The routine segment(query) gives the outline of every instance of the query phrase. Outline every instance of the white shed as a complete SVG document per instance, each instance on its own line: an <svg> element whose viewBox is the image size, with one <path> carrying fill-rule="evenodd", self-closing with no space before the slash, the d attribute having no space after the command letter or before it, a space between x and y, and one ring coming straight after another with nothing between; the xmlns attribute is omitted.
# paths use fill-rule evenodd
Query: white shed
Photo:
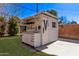
<svg viewBox="0 0 79 59"><path fill-rule="evenodd" d="M56 19L59 19L55 16L50 14L51 13L45 12L40 12L42 13L38 13L38 14L28 18L24 20L24 21L26 25L26 32L22 34L22 42L23 42L30 45L34 47L38 47L52 42L57 40L58 38L58 20Z"/></svg>

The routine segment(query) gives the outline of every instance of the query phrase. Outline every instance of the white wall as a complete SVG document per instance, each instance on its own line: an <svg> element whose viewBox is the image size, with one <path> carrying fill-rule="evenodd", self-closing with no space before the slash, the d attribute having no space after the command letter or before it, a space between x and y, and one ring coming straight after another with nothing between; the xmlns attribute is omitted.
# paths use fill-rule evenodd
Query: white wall
<svg viewBox="0 0 79 59"><path fill-rule="evenodd" d="M23 42L32 46L34 46L34 41L32 35L33 37L32 33L23 33L22 36L22 42Z"/></svg>
<svg viewBox="0 0 79 59"><path fill-rule="evenodd" d="M22 42L23 42L32 46L37 47L41 46L40 39L40 33L23 33L22 38Z"/></svg>
<svg viewBox="0 0 79 59"><path fill-rule="evenodd" d="M41 31L42 35L42 45L52 42L58 39L58 23L57 19L44 15L42 15L41 19L42 23L41 27L42 27ZM47 21L46 20L48 21L47 27L46 31L45 29L43 34L43 28L45 27L44 24L43 20ZM52 28L52 22L56 22L56 28Z"/></svg>
<svg viewBox="0 0 79 59"><path fill-rule="evenodd" d="M38 47L41 46L41 42L39 41L41 41L40 37L41 39L40 33L34 33L34 47Z"/></svg>
<svg viewBox="0 0 79 59"><path fill-rule="evenodd" d="M33 33L33 34L29 32L30 33L27 33L23 34L22 39L22 41L26 43L35 47L39 47L40 46L54 41L58 39L58 22L56 18L47 16L43 14L42 15L41 14L37 20L39 20L39 24L41 27L40 31L41 29L41 31L37 33ZM53 28L52 26L52 22L55 22L56 24L56 28ZM45 25L48 25L47 26L46 31L45 29ZM43 34L43 30L44 28L44 32ZM45 24L44 23L45 20ZM47 24L46 22L47 20Z"/></svg>

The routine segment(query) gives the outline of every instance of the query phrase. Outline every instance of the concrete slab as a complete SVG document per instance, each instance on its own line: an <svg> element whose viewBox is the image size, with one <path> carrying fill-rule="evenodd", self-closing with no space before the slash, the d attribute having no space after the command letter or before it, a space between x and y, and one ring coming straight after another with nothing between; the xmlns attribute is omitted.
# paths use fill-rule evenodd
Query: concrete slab
<svg viewBox="0 0 79 59"><path fill-rule="evenodd" d="M39 48L40 51L53 55L54 53L54 55L63 56L79 56L79 46L78 39L76 44L74 41L74 40L72 40L68 42L68 41L59 40L55 42L43 47ZM77 40L75 40L75 41L76 41ZM41 48L42 48L42 49L41 50Z"/></svg>

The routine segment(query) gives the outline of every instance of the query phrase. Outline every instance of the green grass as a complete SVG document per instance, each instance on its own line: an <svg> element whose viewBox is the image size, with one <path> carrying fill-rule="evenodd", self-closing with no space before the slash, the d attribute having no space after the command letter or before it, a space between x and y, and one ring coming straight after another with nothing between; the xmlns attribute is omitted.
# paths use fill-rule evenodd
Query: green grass
<svg viewBox="0 0 79 59"><path fill-rule="evenodd" d="M22 44L21 41L20 37L16 36L12 36L14 37L0 37L0 57L1 55L3 56L7 55L5 56L48 56L48 54L41 52L33 52L26 48L23 48L21 44Z"/></svg>

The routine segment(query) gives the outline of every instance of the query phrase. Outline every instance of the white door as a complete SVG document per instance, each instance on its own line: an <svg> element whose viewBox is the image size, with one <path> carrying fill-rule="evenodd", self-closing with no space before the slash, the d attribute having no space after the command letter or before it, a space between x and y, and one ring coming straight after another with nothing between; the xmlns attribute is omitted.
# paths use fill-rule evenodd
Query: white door
<svg viewBox="0 0 79 59"><path fill-rule="evenodd" d="M50 19L49 24L48 30L49 28L48 32L49 30L48 36L49 42L52 42L57 40L58 36L58 27L57 20L53 19Z"/></svg>
<svg viewBox="0 0 79 59"><path fill-rule="evenodd" d="M57 40L58 36L58 27L57 20L53 19L48 19L47 21L46 19L42 21L42 31L41 29L42 33L42 45L52 42L56 40Z"/></svg>
<svg viewBox="0 0 79 59"><path fill-rule="evenodd" d="M41 42L42 40L42 45L47 44L49 40L48 37L48 20L44 19L43 21L42 19L42 29L41 27L42 35L42 39Z"/></svg>

